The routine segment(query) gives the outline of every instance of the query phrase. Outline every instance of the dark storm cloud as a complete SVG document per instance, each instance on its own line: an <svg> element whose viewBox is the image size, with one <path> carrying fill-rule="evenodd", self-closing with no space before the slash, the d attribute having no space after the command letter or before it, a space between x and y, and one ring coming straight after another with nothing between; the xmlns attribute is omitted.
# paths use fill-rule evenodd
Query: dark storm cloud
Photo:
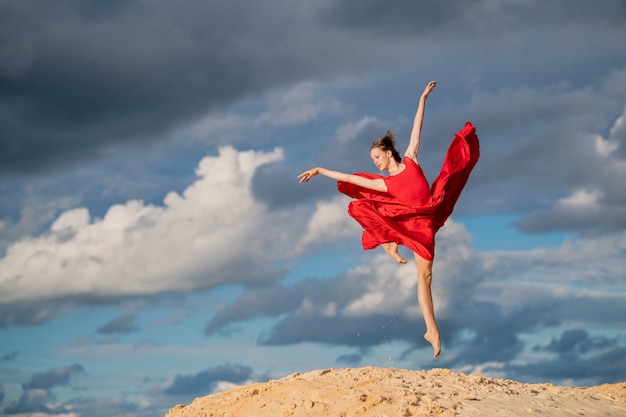
<svg viewBox="0 0 626 417"><path fill-rule="evenodd" d="M124 301L128 299L133 300L138 300L133 297L115 297L99 298L92 295L70 299L66 297L62 297L55 299L41 300L36 303L9 303L0 305L0 329L16 326L37 326L51 321L58 317L72 313L76 310L76 306L87 304L96 305L119 305ZM132 331L132 316L123 316L110 322L101 327L98 331L102 333L126 332ZM151 297L145 297L142 301L152 302L159 299ZM99 330L104 328L104 332Z"/></svg>
<svg viewBox="0 0 626 417"><path fill-rule="evenodd" d="M242 321L262 315L275 317L285 313L294 311L301 302L305 294L310 291L318 288L313 280L305 280L297 283L294 288L288 288L281 285L247 291L232 304L216 313L209 323L205 326L205 334L210 335L216 332L225 330L230 323Z"/></svg>
<svg viewBox="0 0 626 417"><path fill-rule="evenodd" d="M336 54L346 46L340 43L324 44L325 33L308 36L313 17L301 12L292 2L280 1L272 7L253 1L239 0L228 2L179 2L157 1L147 4L136 1L107 3L66 0L55 2L26 0L0 3L0 23L0 98L0 173L33 173L56 169L66 169L80 161L100 157L108 153L107 146L114 144L133 144L137 146L162 139L174 128L197 117L212 108L223 107L244 96L315 74L319 76L350 62L346 54ZM352 47L352 58L362 62L368 58Z"/></svg>
<svg viewBox="0 0 626 417"><path fill-rule="evenodd" d="M557 353L562 355L575 354L585 354L591 351L601 349L612 348L617 345L616 339L609 339L603 336L591 337L587 331L583 329L573 329L564 331L559 339L552 339L548 345L542 346L536 346L534 350L542 350Z"/></svg>
<svg viewBox="0 0 626 417"><path fill-rule="evenodd" d="M35 390L25 389L18 400L11 403L4 409L4 414L8 415L17 414L36 413L55 414L59 414L68 410L64 407L61 406L53 407L48 406L55 398L51 393L45 390Z"/></svg>
<svg viewBox="0 0 626 417"><path fill-rule="evenodd" d="M320 199L337 193L336 182L325 178L318 178L308 183L300 184L297 179L297 175L311 168L318 166L349 173L354 172L373 172L374 167L370 159L369 150L373 141L385 134L387 130L395 130L395 128L378 120L371 120L362 126L359 132L354 137L344 138L337 138L323 143L308 160L298 167L278 164L273 164L261 167L255 174L253 181L253 191L256 198L268 204L273 208L300 204ZM395 126L404 131L411 128L409 126ZM397 146L406 146L407 142L402 138L402 144Z"/></svg>
<svg viewBox="0 0 626 417"><path fill-rule="evenodd" d="M354 353L356 354L352 354L340 355L336 360L337 363L344 363L353 366L358 366L361 362L363 358L363 355Z"/></svg>
<svg viewBox="0 0 626 417"><path fill-rule="evenodd" d="M596 298L592 296L580 297L582 296L574 296L557 300L550 301L549 296L539 302L550 303L550 310L552 315L557 319L562 320L566 319L572 322L587 322L596 326L606 325L612 328L618 328L626 326L626 316L623 314L614 314L618 311L624 311L624 297L617 293L614 297L606 295L600 298ZM585 308L581 309L582 304Z"/></svg>
<svg viewBox="0 0 626 417"><path fill-rule="evenodd" d="M84 368L80 364L75 364L68 367L51 370L33 375L30 382L23 384L23 389L42 389L47 390L57 386L65 386L69 385L71 375L84 372Z"/></svg>
<svg viewBox="0 0 626 417"><path fill-rule="evenodd" d="M227 106L240 98L274 87L309 78L318 78L349 68L380 68L385 58L393 57L396 66L405 58L383 48L367 49L368 40L398 33L404 38L425 39L445 35L468 37L489 33L497 26L507 30L550 22L618 25L624 21L623 2L605 0L591 6L579 1L566 7L536 3L509 10L507 4L452 2L331 1L321 11L312 6L301 8L289 1L274 2L272 7L249 0L238 0L225 3L183 1L175 4L161 0L146 4L138 1L108 2L65 0L54 2L25 0L18 2L3 2L0 6L0 135L0 174L41 172L68 168L81 161L109 155L113 144L141 146L165 138L173 129L197 118L208 110ZM362 32L358 37L350 33L355 27Z"/></svg>
<svg viewBox="0 0 626 417"><path fill-rule="evenodd" d="M169 404L165 407L160 407L140 405L131 401L122 395L111 398L93 398L83 397L73 398L67 401L63 404L66 409L80 416L101 417L115 417L122 416L145 417L150 417L163 414L169 409Z"/></svg>
<svg viewBox="0 0 626 417"><path fill-rule="evenodd" d="M563 320L583 320L576 317L562 316L563 309L539 303L504 313L496 303L476 303L467 299L450 317L438 320L444 349L455 349L455 355L440 358L440 366L455 368L492 362L513 363L528 346L519 336L558 325ZM322 315L289 313L268 331L262 333L259 342L264 345L284 345L308 342L355 347L363 349L394 341L406 341L410 346L409 351L429 346L418 334L423 325L419 319L408 319L395 315L373 314L362 317L326 317ZM556 381L571 378L592 383L617 382L624 376L624 354L626 347L618 344L616 340L603 337L590 337L586 331L575 330L564 333L561 337L534 349L558 354L558 359L505 366L510 375L525 381L539 379ZM360 362L359 354L337 358L338 362L356 364ZM588 306L588 301L577 300L574 304Z"/></svg>
<svg viewBox="0 0 626 417"><path fill-rule="evenodd" d="M345 316L326 316L318 312L305 313L296 311L306 297L313 304L325 302L336 302L341 310L351 301L359 298L358 288L350 288L344 283L334 288L332 280L319 282L317 288L312 280L306 289L302 287L288 291L284 288L274 293L270 290L252 291L218 314L207 326L207 333L215 332L233 322L261 316L284 316L269 330L260 335L259 343L265 345L286 345L308 342L364 348L376 346L383 342L404 341L416 347L424 347L429 344L420 337L415 337L423 326L419 317L408 318L398 314L382 314L378 313L355 317ZM464 352L448 363L449 366L482 363L489 360L504 361L512 359L523 350L524 343L518 338L519 334L554 321L553 315L547 313L545 308L526 307L507 314L502 313L500 307L493 303L474 303L466 293L464 297L458 294L457 300L465 299L464 303L457 306L458 311L452 314L453 318L438 319L444 345L460 347ZM474 335L470 340L459 341L459 336L468 331ZM246 309L240 314L236 313L241 309Z"/></svg>
<svg viewBox="0 0 626 417"><path fill-rule="evenodd" d="M172 404L160 404L156 401L157 405L141 406L128 400L121 395L111 398L91 398L82 396L62 402L57 399L50 390L38 389L25 389L18 400L13 402L5 408L4 414L9 415L17 414L22 415L34 415L30 413L43 413L42 415L72 414L79 415L87 415L93 417L118 417L124 415L130 415L138 417L151 417L157 415L164 415Z"/></svg>
<svg viewBox="0 0 626 417"><path fill-rule="evenodd" d="M304 342L315 342L333 345L343 345L361 347L377 345L382 340L402 339L413 333L407 329L414 329L417 324L417 320L411 320L392 314L377 314L359 317L340 317L334 316L326 317L317 313L295 313L306 298L314 305L324 305L329 302L337 303L341 310L364 289L353 281L340 279L322 281L312 280L300 281L291 288L279 286L258 290L251 290L245 293L231 305L217 313L205 328L205 333L209 335L224 329L228 329L229 324L261 316L272 317L285 316L267 332L261 336L259 342L265 345L283 345Z"/></svg>
<svg viewBox="0 0 626 417"><path fill-rule="evenodd" d="M506 2L373 1L331 1L321 5L295 6L293 2L280 1L272 8L247 0L228 3L152 1L148 7L139 2L83 2L72 0L49 2L29 0L0 4L0 55L0 175L68 169L77 164L164 139L175 129L214 110L275 87L284 87L305 79L321 80L328 76L370 72L374 69L397 67L415 59L434 39L460 38L464 55L455 57L463 63L462 70L454 69L447 75L456 86L455 99L441 97L444 101L465 101L475 82L480 84L480 91L493 91L494 98L481 94L467 103L454 117L475 118L485 140L507 140L506 147L486 151L469 186L480 191L469 193L465 210L506 212L539 209L565 186L569 186L597 167L563 155L566 143L541 135L525 138L523 132L554 119L549 131L569 135L559 124L576 132L588 131L589 119L609 108L605 101L584 96L589 84L624 62L624 51L618 39L625 16L623 1L603 0L592 5L579 0L564 7L557 3L532 2L512 6ZM334 188L315 183L300 188L293 177L309 166L322 165L346 171L372 170L366 153L369 142L387 129L404 130L380 122L363 131L364 142L325 144L304 166L266 166L257 173L254 184L255 196L275 208L332 194ZM625 198L616 192L603 196L610 208L599 215L597 228L578 217L539 211L516 225L525 232L585 228L606 231L608 218L626 228L626 220L619 213ZM446 44L423 60L435 78L446 73L453 53ZM566 86L544 94L511 87L531 84ZM426 122L440 132L456 125L443 118ZM22 236L31 229L10 228L6 241ZM520 35L537 32L539 43ZM416 45L405 49L397 37ZM568 34L589 34L572 40ZM510 189L524 187L523 192L510 193ZM13 214L20 208L10 205Z"/></svg>
<svg viewBox="0 0 626 417"><path fill-rule="evenodd" d="M566 5L558 2L528 1L523 3L497 2L490 1L468 2L461 0L455 0L443 2L436 0L399 0L391 2L383 0L339 0L330 3L320 16L329 24L369 31L375 31L381 36L395 36L399 33L429 34L436 37L455 36L464 36L469 32L481 32L495 34L502 32L508 32L524 27L541 27L547 24L565 24L588 23L619 25L626 21L626 7L621 0L602 0L592 3L582 0L570 1Z"/></svg>
<svg viewBox="0 0 626 417"><path fill-rule="evenodd" d="M586 132L577 132L574 128L576 119L585 118L583 114L577 115L573 113L567 118L563 118L563 126L554 125L552 129L553 137L538 136L528 145L541 151L532 160L524 158L529 166L535 166L537 182L531 186L537 190L552 188L561 188L561 199L554 199L552 204L529 212L527 216L516 223L521 230L531 233L540 233L551 231L572 230L585 235L605 234L626 228L626 215L622 207L626 204L626 193L621 179L626 172L623 168L626 160L621 153L626 146L623 130L624 113L607 126L595 127L601 131L610 131L609 137L605 139L591 129ZM600 101L587 100L588 111L592 114L592 108L604 107ZM610 151L599 152L601 140ZM550 162L549 158L558 158L558 163ZM551 167L550 172L546 172L545 166ZM553 145L545 145L541 146L541 142Z"/></svg>
<svg viewBox="0 0 626 417"><path fill-rule="evenodd" d="M535 346L535 350L556 353L556 358L549 358L534 363L522 365L507 364L506 368L515 378L539 380L552 379L570 379L592 384L607 383L616 383L622 381L626 371L626 346L619 345L617 340L599 336L591 336L583 329L564 330L559 339L553 339L547 346Z"/></svg>
<svg viewBox="0 0 626 417"><path fill-rule="evenodd" d="M98 328L97 332L102 334L125 333L136 332L139 328L134 324L135 318L133 315L125 315L120 317L113 320L99 328Z"/></svg>
<svg viewBox="0 0 626 417"><path fill-rule="evenodd" d="M620 179L624 174L624 160L618 152L622 149L620 123L623 114L616 117L599 115L623 112L623 103L608 97L602 87L595 85L583 88L573 87L506 88L496 93L480 93L463 106L463 113L476 122L481 144L481 160L473 173L469 186L473 188L463 196L466 207L493 212L513 213L524 215L514 226L527 233L541 233L559 231L571 231L585 235L611 232L626 228L626 212L620 208L626 203L626 194ZM597 199L597 204L564 204L559 201L582 191ZM598 150L598 136L605 136L603 140L614 151L603 155Z"/></svg>
<svg viewBox="0 0 626 417"><path fill-rule="evenodd" d="M356 315L338 315L325 313L328 306L334 304L336 311L343 311L353 302L365 294L371 278L365 272L354 275L341 275L333 279L325 280L310 279L297 282L291 287L279 285L261 289L251 289L245 292L229 306L216 313L205 329L205 333L210 335L220 331L227 331L231 324L258 317L272 317L280 319L268 330L259 335L259 343L265 345L284 345L308 342L349 346L364 349L377 345L383 341L403 340L416 346L426 346L427 342L421 338L415 338L416 331L422 324L419 317L408 317L398 313L376 313ZM443 336L448 340L452 340L456 331L468 323L455 323L442 320L442 329L448 333ZM468 300L468 290L464 290L457 298ZM513 330L520 328L506 323L505 327ZM481 334L487 332L477 329L477 333Z"/></svg>
<svg viewBox="0 0 626 417"><path fill-rule="evenodd" d="M391 342L395 340L404 340L418 346L426 346L427 342L421 338L415 337L421 325L417 318L408 318L393 314L374 314L357 317L349 317L343 316L327 317L316 315L291 314L277 323L268 333L261 336L260 341L261 345L285 345L306 342L320 343L328 345L341 345L355 347L367 347L376 346L384 342Z"/></svg>
<svg viewBox="0 0 626 417"><path fill-rule="evenodd" d="M517 287L509 292L500 294L496 291L493 295L498 301L476 301L478 295L484 296L481 284L492 273L483 269L482 262L470 260L458 268L463 268L463 278L437 284L445 286L447 310L445 316L438 319L444 350L455 352L440 359L440 365L448 367L476 366L491 362L505 363L518 362L524 351L533 348L525 341L527 335L573 323L583 323L590 328L623 329L625 315L615 313L623 310L623 296L607 294L601 297L592 295L561 296L549 289L549 283L545 289ZM398 314L374 312L353 316L343 313L355 300L361 299L372 284L372 278L365 273L351 275L340 275L333 279L300 281L292 287L278 286L246 291L229 306L218 312L206 328L206 334L212 334L228 328L234 323L260 317L274 317L277 321L269 328L259 332L259 344L272 346L296 344L306 342L348 347L364 350L389 342L402 341L410 345L406 353L429 346L419 335L424 325L419 317L409 318L399 313L405 306L398 305ZM562 356L559 360L545 362L551 369L549 378L556 380L578 376L597 381L601 381L603 369L609 366L608 361L624 349L616 340L601 337L590 337L585 330L572 330L534 350ZM540 375L540 367L532 361L524 375L525 364L510 369L510 373L528 378ZM495 267L502 274L490 278L496 282L505 282L521 268L513 263L511 270ZM444 263L456 256L443 239L439 257ZM574 281L601 279L589 275L583 270L580 276L571 276ZM584 365L592 362L597 364L599 371L583 373ZM359 355L337 358L342 363L359 362ZM577 363L573 365L577 371L569 371L565 355ZM527 269L530 265L528 259L520 260ZM542 272L548 275L558 272L548 269ZM503 265L509 261L501 259ZM554 261L560 265L563 261Z"/></svg>
<svg viewBox="0 0 626 417"><path fill-rule="evenodd" d="M190 12L190 8L153 3L154 8L143 8L138 1L115 8L91 7L80 2L70 1L55 3L25 1L17 3L4 2L2 15L13 24L3 31L3 42L15 46L11 52L22 65L3 66L0 81L2 96L0 112L4 153L0 165L4 172L44 170L62 162L71 163L77 159L95 157L106 143L132 141L153 140L178 123L209 107L241 95L244 87L250 87L249 75L237 74L237 68L245 67L233 44L236 40L233 32L244 19L237 20L230 16L233 29L224 32L227 19L216 21L217 11L207 4Z"/></svg>
<svg viewBox="0 0 626 417"><path fill-rule="evenodd" d="M265 203L272 209L304 203L318 200L327 196L334 191L329 185L327 181L314 181L305 185L299 183L297 176L310 167L302 166L298 168L276 164L272 164L261 167L257 171L253 180L252 189L256 199Z"/></svg>
<svg viewBox="0 0 626 417"><path fill-rule="evenodd" d="M6 354L1 357L0 356L0 361L11 361L16 358L19 353L19 351L17 350Z"/></svg>
<svg viewBox="0 0 626 417"><path fill-rule="evenodd" d="M462 311L453 312L453 318L442 318L438 319L443 344L446 349L457 348L461 352L452 358L443 360L444 366L473 365L491 361L510 361L523 351L525 345L517 335L546 324L550 317L545 311L539 308L523 308L504 315L499 306L493 303L472 303L461 307ZM264 345L283 345L309 342L363 348L373 347L385 343L395 341L403 341L416 348L428 347L428 343L419 335L423 325L420 317L408 318L393 314L374 314L358 317L326 317L322 315L290 314L278 322L270 331L261 335L260 343ZM468 339L459 337L468 332L474 336Z"/></svg>
<svg viewBox="0 0 626 417"><path fill-rule="evenodd" d="M539 210L514 223L516 227L525 232L534 234L564 231L575 231L585 236L595 236L614 233L613 232L626 229L626 217L623 210L624 205L614 206L604 204L600 207L587 208L583 207L578 209L570 210Z"/></svg>
<svg viewBox="0 0 626 417"><path fill-rule="evenodd" d="M0 329L5 328L9 328L13 326L30 326L43 324L57 317L67 314L73 310L65 301L51 300L43 300L36 303L14 303L4 304L0 306Z"/></svg>
<svg viewBox="0 0 626 417"><path fill-rule="evenodd" d="M594 164L581 164L583 158L587 159L595 153L592 143L585 132L593 128L607 127L594 125L595 111L599 108L608 109L610 105L608 101L575 89L555 92L538 90L521 89L513 90L508 88L493 94L482 94L466 104L463 112L475 115L476 119L489 121L476 124L484 151L474 179L486 185L503 184L510 187L512 183L518 186L531 189L535 192L553 191L582 180L591 181L588 175ZM506 192L505 197L515 197ZM524 201L515 201L516 205Z"/></svg>
<svg viewBox="0 0 626 417"><path fill-rule="evenodd" d="M357 314L339 313L348 311L355 301L367 295L371 286L379 286L377 272L373 269L351 271L331 279L320 280L312 279L300 281L290 287L279 285L262 289L251 289L245 292L229 306L219 311L207 325L205 332L211 334L229 328L230 324L258 317L273 317L278 319L271 329L264 331L259 337L259 343L266 345L284 345L305 342L323 343L329 345L341 345L365 349L385 341L401 340L417 347L426 346L427 342L416 335L423 326L420 317L408 317L402 313L406 307L404 296L397 310L362 312ZM472 303L473 292L484 276L479 264L467 259L464 264L463 280L458 279L442 284L453 299L451 303L456 311L452 315L461 319L440 319L443 343L454 343L457 334L468 328L472 330L476 336L477 343L497 345L501 348L512 340L515 346L516 333L532 327L544 319L527 311L502 315L495 304ZM453 244L447 245L443 235L439 255L443 261L458 256ZM465 245L463 235L450 239L460 246Z"/></svg>
<svg viewBox="0 0 626 417"><path fill-rule="evenodd" d="M474 4L459 0L442 2L435 0L419 1L403 0L390 2L382 0L340 0L329 3L326 9L320 13L321 19L329 24L367 31L374 31L380 36L396 37L400 34L404 35L408 33L419 34L427 34L433 32L437 34L445 33L446 28L452 29L451 33L458 33L455 27L465 20L463 16L469 15Z"/></svg>
<svg viewBox="0 0 626 417"><path fill-rule="evenodd" d="M240 384L250 379L253 375L253 371L251 367L240 365L222 365L205 370L193 375L177 375L171 385L164 389L163 393L169 395L177 395L181 394L196 395L205 395L211 392L215 387L218 382L230 382L236 384Z"/></svg>
<svg viewBox="0 0 626 417"><path fill-rule="evenodd" d="M444 360L447 366L470 365L480 364L491 361L500 362L507 362L514 359L524 348L524 342L520 340L519 334L527 332L549 323L552 318L545 307L524 307L505 314L499 305L489 302L468 302L453 314L454 319L450 319L446 325L452 330L450 340L451 344L459 348L459 353L449 360ZM458 339L462 332L469 332L472 336L462 340Z"/></svg>
<svg viewBox="0 0 626 417"><path fill-rule="evenodd" d="M70 408L65 405L57 402L55 397L52 393L52 389L56 387L70 385L70 377L75 374L83 373L84 369L80 364L76 364L63 368L53 369L33 375L29 382L22 384L22 393L19 399L11 403L3 410L6 415L26 413L39 413L58 414L68 412Z"/></svg>

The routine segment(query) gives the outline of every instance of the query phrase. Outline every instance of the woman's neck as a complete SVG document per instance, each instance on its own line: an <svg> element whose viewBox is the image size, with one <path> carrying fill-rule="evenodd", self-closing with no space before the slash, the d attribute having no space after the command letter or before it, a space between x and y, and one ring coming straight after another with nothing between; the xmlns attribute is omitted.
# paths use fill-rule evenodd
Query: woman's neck
<svg viewBox="0 0 626 417"><path fill-rule="evenodd" d="M403 170L403 165L393 159L390 163L388 169L389 175L393 175L392 176L397 174Z"/></svg>

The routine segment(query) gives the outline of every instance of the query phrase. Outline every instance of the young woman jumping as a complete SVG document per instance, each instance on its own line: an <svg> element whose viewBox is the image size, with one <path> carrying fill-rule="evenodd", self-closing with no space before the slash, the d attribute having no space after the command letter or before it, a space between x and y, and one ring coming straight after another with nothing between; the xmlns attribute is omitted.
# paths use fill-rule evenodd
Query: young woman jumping
<svg viewBox="0 0 626 417"><path fill-rule="evenodd" d="M366 173L349 174L320 167L313 168L298 175L301 184L320 174L338 181L339 191L355 199L349 205L348 212L363 228L362 242L364 249L372 249L380 245L393 259L402 264L408 263L398 252L398 245L404 245L413 251L417 268L418 284L418 300L426 326L424 337L433 347L435 358L441 354L441 340L434 313L431 288L435 241L435 234L452 212L455 204L469 176L479 157L479 144L474 127L469 121L455 136L446 154L440 174L430 186L418 162L418 154L426 100L437 84L431 80L422 93L414 121L409 143L402 159L396 149L393 132L388 131L386 135L373 142L370 148L370 155L375 166L381 171L388 171L388 176Z"/></svg>

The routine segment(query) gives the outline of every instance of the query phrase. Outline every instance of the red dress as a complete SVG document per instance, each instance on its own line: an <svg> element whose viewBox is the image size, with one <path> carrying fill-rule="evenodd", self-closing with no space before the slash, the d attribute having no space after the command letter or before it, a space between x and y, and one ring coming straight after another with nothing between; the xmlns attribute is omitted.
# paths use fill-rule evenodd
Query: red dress
<svg viewBox="0 0 626 417"><path fill-rule="evenodd" d="M349 183L338 181L338 191L356 199L349 204L348 212L364 229L362 240L364 250L372 249L383 243L392 241L407 247L428 261L434 259L435 234L451 214L472 170L479 158L479 142L472 124L468 121L464 128L456 134L446 154L441 172L430 187L420 166L408 157L404 157L405 170L396 175L386 177L378 174L362 173L355 174L371 179L384 178L388 192L380 192L363 188Z"/></svg>

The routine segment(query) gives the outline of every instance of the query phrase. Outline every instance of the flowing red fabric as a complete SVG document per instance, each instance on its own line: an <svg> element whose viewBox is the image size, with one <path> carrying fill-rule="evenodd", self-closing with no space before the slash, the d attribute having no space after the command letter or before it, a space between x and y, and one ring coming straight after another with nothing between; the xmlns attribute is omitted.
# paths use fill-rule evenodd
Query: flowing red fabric
<svg viewBox="0 0 626 417"><path fill-rule="evenodd" d="M368 173L354 173L370 179L382 178L386 181L388 192L380 192L339 181L338 191L356 199L349 204L348 212L363 228L362 242L364 249L372 249L383 243L392 241L405 246L427 260L434 260L435 234L451 214L458 199L479 157L479 141L473 125L468 121L464 128L456 134L446 154L440 173L430 187L420 166L408 157L404 158L405 170L396 175L386 177L381 175Z"/></svg>

